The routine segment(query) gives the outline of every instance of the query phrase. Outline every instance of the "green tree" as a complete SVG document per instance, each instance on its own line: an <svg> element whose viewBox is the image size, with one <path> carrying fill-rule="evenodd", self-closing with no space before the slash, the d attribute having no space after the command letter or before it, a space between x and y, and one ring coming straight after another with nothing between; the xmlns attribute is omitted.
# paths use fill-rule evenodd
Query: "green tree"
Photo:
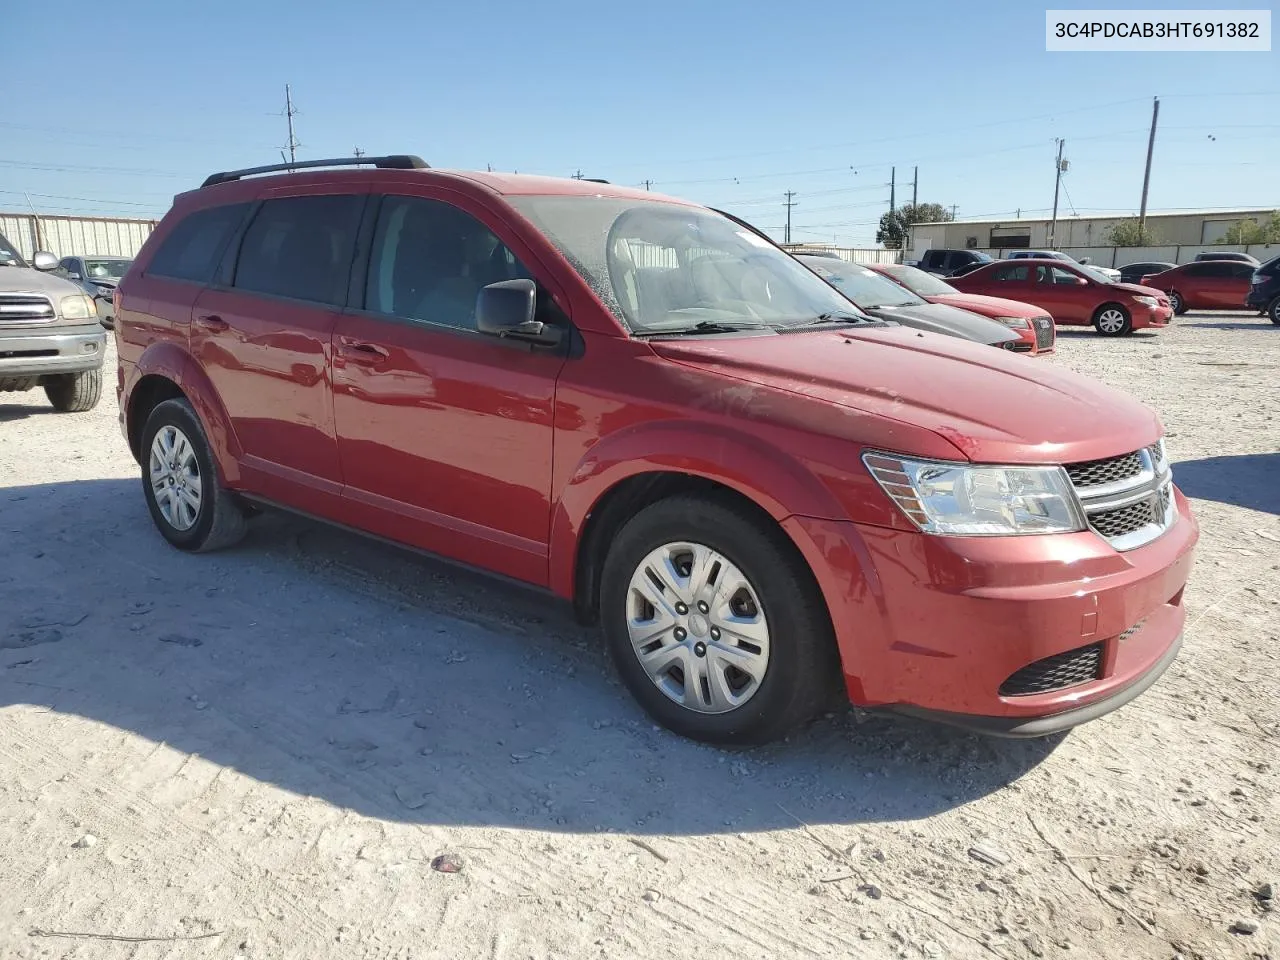
<svg viewBox="0 0 1280 960"><path fill-rule="evenodd" d="M1223 244L1237 245L1263 244L1280 242L1280 211L1274 211L1266 221L1260 224L1252 220L1243 220L1233 223L1219 242Z"/></svg>
<svg viewBox="0 0 1280 960"><path fill-rule="evenodd" d="M1160 240L1152 230L1139 222L1135 217L1121 221L1111 228L1107 235L1106 240L1110 245L1127 247L1140 246L1152 246L1159 245Z"/></svg>
<svg viewBox="0 0 1280 960"><path fill-rule="evenodd" d="M889 249L902 249L909 234L909 225L917 223L951 222L954 218L949 209L938 203L921 203L917 204L906 204L889 213L882 214L876 236L876 241Z"/></svg>

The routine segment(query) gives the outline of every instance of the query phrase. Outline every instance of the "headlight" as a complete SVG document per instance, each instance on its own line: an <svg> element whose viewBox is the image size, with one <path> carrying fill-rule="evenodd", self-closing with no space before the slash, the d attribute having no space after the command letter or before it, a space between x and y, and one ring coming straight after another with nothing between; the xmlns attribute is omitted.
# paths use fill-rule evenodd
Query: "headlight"
<svg viewBox="0 0 1280 960"><path fill-rule="evenodd" d="M887 494L922 531L935 534L970 536L1041 534L1082 531L1088 527L1065 471L1059 467L997 467L911 460L886 454L868 453L863 456L864 463Z"/></svg>
<svg viewBox="0 0 1280 960"><path fill-rule="evenodd" d="M87 319L96 316L96 308L92 298L84 295L72 295L61 298L59 306L59 313L63 319L70 320Z"/></svg>
<svg viewBox="0 0 1280 960"><path fill-rule="evenodd" d="M1150 307L1154 307L1158 305L1158 301L1156 298L1148 296L1143 296L1139 295L1134 297L1135 301Z"/></svg>
<svg viewBox="0 0 1280 960"><path fill-rule="evenodd" d="M95 289L97 290L99 295L107 298L111 297L115 288L107 285L95 284Z"/></svg>
<svg viewBox="0 0 1280 960"><path fill-rule="evenodd" d="M1026 318L1011 317L994 317L995 321L1011 328L1022 329L1030 329L1030 324Z"/></svg>

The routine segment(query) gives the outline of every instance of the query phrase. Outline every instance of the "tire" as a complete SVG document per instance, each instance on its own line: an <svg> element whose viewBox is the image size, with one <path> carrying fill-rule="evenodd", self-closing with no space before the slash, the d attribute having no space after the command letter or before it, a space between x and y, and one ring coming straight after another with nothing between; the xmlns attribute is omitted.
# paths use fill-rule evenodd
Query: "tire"
<svg viewBox="0 0 1280 960"><path fill-rule="evenodd" d="M735 503L711 497L680 495L650 505L621 527L606 555L601 580L601 620L605 638L623 682L649 714L668 729L691 739L720 744L757 744L774 740L830 703L841 675L826 604L805 562L780 528ZM690 689L684 682L685 663L700 670L700 682ZM669 578L661 590L647 575L648 570L660 570ZM666 658L646 669L639 648ZM682 563L697 556L707 559L682 576ZM740 631L735 642L725 640L731 633L728 623ZM690 553L670 561L688 546Z"/></svg>
<svg viewBox="0 0 1280 960"><path fill-rule="evenodd" d="M1181 295L1175 290L1170 290L1168 294L1168 299L1175 315L1183 315L1189 310Z"/></svg>
<svg viewBox="0 0 1280 960"><path fill-rule="evenodd" d="M1114 303L1107 303L1099 307L1093 317L1093 324L1098 333L1104 336L1123 336L1133 332L1131 315L1122 305Z"/></svg>
<svg viewBox="0 0 1280 960"><path fill-rule="evenodd" d="M102 367L93 370L72 374L61 375L47 383L44 388L48 400L58 412L85 412L94 408L100 400L103 384Z"/></svg>
<svg viewBox="0 0 1280 960"><path fill-rule="evenodd" d="M1271 302L1267 309L1266 314L1273 324L1280 325L1280 296L1276 296Z"/></svg>
<svg viewBox="0 0 1280 960"><path fill-rule="evenodd" d="M142 435L141 455L144 496L157 530L174 546L188 552L206 552L231 546L243 538L247 529L246 516L233 494L219 485L211 450L204 430L188 401L182 397L159 403L148 416ZM158 491L166 491L163 505ZM166 462L166 450L172 453Z"/></svg>

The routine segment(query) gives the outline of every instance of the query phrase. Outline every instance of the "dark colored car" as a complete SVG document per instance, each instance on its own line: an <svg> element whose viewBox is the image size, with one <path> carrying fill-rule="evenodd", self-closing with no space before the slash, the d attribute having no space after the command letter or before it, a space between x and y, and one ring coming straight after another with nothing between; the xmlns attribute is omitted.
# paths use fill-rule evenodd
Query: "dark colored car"
<svg viewBox="0 0 1280 960"><path fill-rule="evenodd" d="M1139 329L1166 326L1174 313L1163 291L1142 286L1112 282L1104 275L1092 272L1091 267L1056 259L1016 259L994 263L951 281L961 291L1008 298L1035 304L1049 311L1058 325L1093 325L1103 336L1122 336Z"/></svg>
<svg viewBox="0 0 1280 960"><path fill-rule="evenodd" d="M1164 291L1175 313L1182 314L1191 309L1243 309L1251 289L1251 280L1256 268L1246 263L1227 260L1215 260L1189 263L1143 278L1142 285Z"/></svg>
<svg viewBox="0 0 1280 960"><path fill-rule="evenodd" d="M843 260L799 254L797 258L862 310L874 317L933 332L1011 350L1024 346L1022 337L1008 326L966 310L943 304L931 303L865 266ZM1034 336L1030 344L1030 352L1035 353Z"/></svg>
<svg viewBox="0 0 1280 960"><path fill-rule="evenodd" d="M59 265L62 275L81 286L86 292L95 298L98 315L102 324L109 329L114 326L114 316L113 297L115 289L132 262L132 258L98 255L75 255L61 258Z"/></svg>
<svg viewBox="0 0 1280 960"><path fill-rule="evenodd" d="M1262 264L1255 270L1251 280L1251 288L1246 300L1246 305L1257 309L1269 318L1273 324L1280 325L1280 255Z"/></svg>
<svg viewBox="0 0 1280 960"><path fill-rule="evenodd" d="M1022 339L1013 350L1041 355L1055 352L1056 332L1052 317L1040 307L1008 299L961 292L941 278L905 264L869 264L868 268L892 280L915 295L931 303L953 307L986 317L1007 327Z"/></svg>
<svg viewBox="0 0 1280 960"><path fill-rule="evenodd" d="M929 273L942 276L959 275L994 261L988 254L979 251L963 249L931 249L924 252L919 260L912 265Z"/></svg>
<svg viewBox="0 0 1280 960"><path fill-rule="evenodd" d="M1201 252L1194 257L1195 262L1214 261L1232 261L1246 263L1255 266L1259 265L1259 261L1251 255L1243 252L1217 251L1213 252Z"/></svg>
<svg viewBox="0 0 1280 960"><path fill-rule="evenodd" d="M638 189L555 178L426 169L420 159L401 156L297 163L229 172L177 197L117 289L119 425L140 468L141 494L158 532L176 548L196 553L230 545L245 533L251 505L275 504L519 580L571 602L584 621L598 621L624 683L656 720L689 737L737 743L770 739L825 708L833 695L1005 735L1037 736L1071 728L1141 695L1176 658L1198 525L1173 480L1158 416L1124 392L1047 363L871 320L800 262L744 227L702 206Z"/></svg>
<svg viewBox="0 0 1280 960"><path fill-rule="evenodd" d="M1120 281L1125 283L1140 284L1144 277L1175 268L1176 264L1167 262L1138 262L1120 266Z"/></svg>

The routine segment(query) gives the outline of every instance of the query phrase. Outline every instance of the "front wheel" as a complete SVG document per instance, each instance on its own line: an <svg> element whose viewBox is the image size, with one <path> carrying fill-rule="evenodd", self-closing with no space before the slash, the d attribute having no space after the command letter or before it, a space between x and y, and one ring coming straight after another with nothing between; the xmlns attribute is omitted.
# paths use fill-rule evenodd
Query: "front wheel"
<svg viewBox="0 0 1280 960"><path fill-rule="evenodd" d="M608 552L601 580L601 617L606 640L621 676L633 695L655 719L680 735L707 742L749 744L775 739L825 706L831 686L840 676L827 608L807 566L781 529L736 504L715 498L678 496L647 506L621 529Z"/></svg>
<svg viewBox="0 0 1280 960"><path fill-rule="evenodd" d="M1131 318L1127 310L1118 304L1105 304L1097 310L1093 318L1093 323L1098 332L1104 336L1120 336L1130 334L1133 328Z"/></svg>
<svg viewBox="0 0 1280 960"><path fill-rule="evenodd" d="M1182 315L1186 313L1188 308L1180 294L1175 290L1171 290L1168 294L1170 305L1175 315Z"/></svg>
<svg viewBox="0 0 1280 960"><path fill-rule="evenodd" d="M100 400L103 384L102 369L99 368L74 374L59 375L47 382L44 388L48 399L55 409L60 412L85 412L94 408Z"/></svg>
<svg viewBox="0 0 1280 960"><path fill-rule="evenodd" d="M1280 296L1276 296L1272 301L1266 311L1267 315L1273 324L1280 325Z"/></svg>
<svg viewBox="0 0 1280 960"><path fill-rule="evenodd" d="M142 436L144 496L156 527L169 542L180 549L193 552L209 551L232 545L244 536L247 526L245 514L230 492L219 485L211 449L202 426L187 399L171 399L157 405L147 419Z"/></svg>

